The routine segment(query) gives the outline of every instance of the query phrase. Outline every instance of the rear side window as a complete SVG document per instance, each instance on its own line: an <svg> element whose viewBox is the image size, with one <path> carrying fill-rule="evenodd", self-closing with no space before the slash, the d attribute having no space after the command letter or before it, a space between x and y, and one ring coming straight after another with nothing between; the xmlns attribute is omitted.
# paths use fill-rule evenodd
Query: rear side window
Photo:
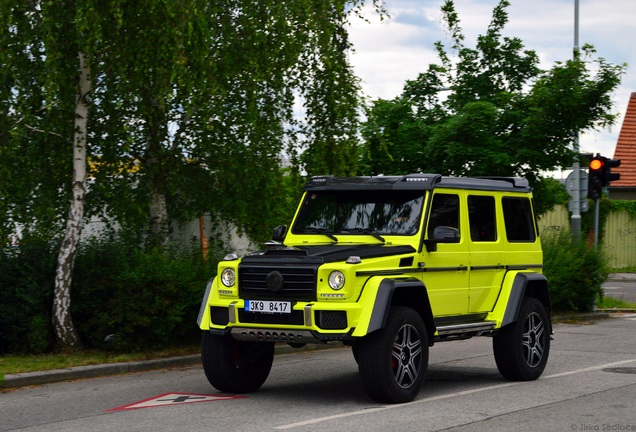
<svg viewBox="0 0 636 432"><path fill-rule="evenodd" d="M468 200L469 220L471 240L475 242L493 242L497 240L496 227L495 198L490 196L469 195Z"/></svg>
<svg viewBox="0 0 636 432"><path fill-rule="evenodd" d="M503 197L502 204L506 234L507 238L509 242L534 242L536 238L536 234L530 199L526 198L519 198Z"/></svg>

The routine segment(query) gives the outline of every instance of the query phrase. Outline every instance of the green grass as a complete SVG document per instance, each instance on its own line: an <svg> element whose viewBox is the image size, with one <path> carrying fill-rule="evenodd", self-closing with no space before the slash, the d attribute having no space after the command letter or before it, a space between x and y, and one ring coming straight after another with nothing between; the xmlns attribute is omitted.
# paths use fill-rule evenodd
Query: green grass
<svg viewBox="0 0 636 432"><path fill-rule="evenodd" d="M597 303L597 308L604 309L614 308L623 309L632 309L636 308L636 304L627 302L623 300L610 297L603 297L602 300Z"/></svg>
<svg viewBox="0 0 636 432"><path fill-rule="evenodd" d="M636 266L626 266L628 267L612 268L610 269L610 273L636 273Z"/></svg>
<svg viewBox="0 0 636 432"><path fill-rule="evenodd" d="M67 368L77 366L83 366L108 363L114 363L147 360L168 357L197 354L200 352L198 346L188 346L149 352L126 354L113 353L95 350L80 350L68 352L36 355L12 355L0 356L0 382L4 381L4 375L11 374Z"/></svg>

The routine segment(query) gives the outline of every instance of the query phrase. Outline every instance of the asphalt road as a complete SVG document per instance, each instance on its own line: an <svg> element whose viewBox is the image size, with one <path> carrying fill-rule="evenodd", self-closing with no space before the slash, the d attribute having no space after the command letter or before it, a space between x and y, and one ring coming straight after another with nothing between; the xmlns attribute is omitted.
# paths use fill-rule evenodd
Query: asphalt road
<svg viewBox="0 0 636 432"><path fill-rule="evenodd" d="M603 285L604 295L610 297L622 300L632 304L636 303L636 274L613 274Z"/></svg>
<svg viewBox="0 0 636 432"><path fill-rule="evenodd" d="M419 397L412 403L397 405L383 405L372 402L364 393L350 349L344 348L277 355L270 377L260 391L238 398L222 398L207 382L200 366L136 373L66 382L19 389L0 394L0 431L256 431L415 431L590 431L595 430L636 431L636 314L626 314L619 317L586 323L557 325L550 358L544 375L535 382L507 382L498 374L492 354L490 338L436 344L431 348L429 372ZM158 399L161 406L141 408Z"/></svg>

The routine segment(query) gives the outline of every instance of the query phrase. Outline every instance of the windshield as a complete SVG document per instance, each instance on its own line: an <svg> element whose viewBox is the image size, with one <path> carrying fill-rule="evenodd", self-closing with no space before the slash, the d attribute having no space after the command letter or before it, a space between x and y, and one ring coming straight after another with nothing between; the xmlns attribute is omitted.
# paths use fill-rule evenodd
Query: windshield
<svg viewBox="0 0 636 432"><path fill-rule="evenodd" d="M413 235L418 232L423 200L423 191L401 191L389 190L361 191L333 191L307 192L298 216L292 229L293 234L311 233L356 234Z"/></svg>

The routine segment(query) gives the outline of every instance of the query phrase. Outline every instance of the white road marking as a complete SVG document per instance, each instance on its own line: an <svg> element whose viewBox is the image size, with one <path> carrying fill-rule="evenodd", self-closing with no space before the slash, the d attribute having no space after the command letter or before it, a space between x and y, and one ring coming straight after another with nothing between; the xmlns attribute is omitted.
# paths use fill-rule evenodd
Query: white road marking
<svg viewBox="0 0 636 432"><path fill-rule="evenodd" d="M519 385L524 382L509 382L502 384L462 391L431 397L422 399L407 403L401 404L391 405L354 411L330 416L320 417L300 422L279 426L274 428L281 430L290 429L332 420L350 417L372 413L414 405L440 400L462 396ZM560 373L542 377L542 379L549 379L604 369L632 362L636 362L636 359L630 359L621 361Z"/></svg>

